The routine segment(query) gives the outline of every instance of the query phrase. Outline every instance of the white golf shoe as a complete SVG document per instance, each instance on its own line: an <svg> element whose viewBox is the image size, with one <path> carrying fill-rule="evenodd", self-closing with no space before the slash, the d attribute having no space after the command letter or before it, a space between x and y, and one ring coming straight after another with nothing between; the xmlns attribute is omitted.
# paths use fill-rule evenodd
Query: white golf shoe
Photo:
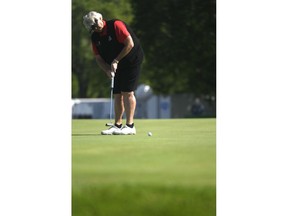
<svg viewBox="0 0 288 216"><path fill-rule="evenodd" d="M126 125L119 130L116 130L112 133L115 135L135 135L136 133L136 129L134 125L133 128L131 128Z"/></svg>
<svg viewBox="0 0 288 216"><path fill-rule="evenodd" d="M113 132L120 131L120 127L119 129L118 127L114 125L109 128L109 129L101 131L101 134L104 135L112 135L115 133Z"/></svg>

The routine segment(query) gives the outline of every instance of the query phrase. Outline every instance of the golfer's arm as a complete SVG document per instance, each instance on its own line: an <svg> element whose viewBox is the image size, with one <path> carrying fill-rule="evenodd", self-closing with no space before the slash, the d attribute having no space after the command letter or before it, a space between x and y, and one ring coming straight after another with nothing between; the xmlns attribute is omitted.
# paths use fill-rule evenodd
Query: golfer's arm
<svg viewBox="0 0 288 216"><path fill-rule="evenodd" d="M95 55L96 61L99 67L106 73L110 71L111 71L110 65L107 64L100 55L96 55L96 57Z"/></svg>
<svg viewBox="0 0 288 216"><path fill-rule="evenodd" d="M125 39L124 44L124 46L120 53L118 55L115 59L119 61L121 61L121 59L123 59L131 50L134 46L134 44L133 40L131 36L129 36Z"/></svg>

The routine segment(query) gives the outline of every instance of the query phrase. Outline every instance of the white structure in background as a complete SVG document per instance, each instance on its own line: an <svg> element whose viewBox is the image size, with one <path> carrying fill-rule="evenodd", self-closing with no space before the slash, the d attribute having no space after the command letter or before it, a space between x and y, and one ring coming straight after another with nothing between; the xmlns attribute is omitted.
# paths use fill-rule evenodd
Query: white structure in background
<svg viewBox="0 0 288 216"><path fill-rule="evenodd" d="M72 112L72 117L75 118L83 118L102 119L109 119L110 113L110 99L108 98L97 98L95 99L73 99Z"/></svg>
<svg viewBox="0 0 288 216"><path fill-rule="evenodd" d="M137 100L137 106L135 116L137 118L171 118L171 97L169 96L166 97L153 95L153 92L150 86L144 84L140 84L135 92L135 93Z"/></svg>
<svg viewBox="0 0 288 216"><path fill-rule="evenodd" d="M153 95L153 92L150 86L144 84L140 84L136 90L135 95L137 99L137 105L136 109L135 118L171 118L171 97L169 96L166 97ZM109 119L110 105L110 99L106 98L94 99L73 99L72 104L72 118L83 118L104 119Z"/></svg>

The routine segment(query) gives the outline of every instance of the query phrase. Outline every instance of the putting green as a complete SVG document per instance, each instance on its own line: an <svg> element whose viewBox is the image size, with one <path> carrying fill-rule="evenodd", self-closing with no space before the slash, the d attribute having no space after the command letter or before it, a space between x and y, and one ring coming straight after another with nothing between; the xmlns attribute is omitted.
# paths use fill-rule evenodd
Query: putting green
<svg viewBox="0 0 288 216"><path fill-rule="evenodd" d="M72 120L72 207L73 215L117 215L198 215L208 216L216 214L216 119L186 119L144 120L136 119L135 124L137 131L137 135L123 136L108 135L106 136L100 135L101 130L105 129L106 120ZM153 136L146 135L151 131ZM147 214L147 209L152 210Z"/></svg>

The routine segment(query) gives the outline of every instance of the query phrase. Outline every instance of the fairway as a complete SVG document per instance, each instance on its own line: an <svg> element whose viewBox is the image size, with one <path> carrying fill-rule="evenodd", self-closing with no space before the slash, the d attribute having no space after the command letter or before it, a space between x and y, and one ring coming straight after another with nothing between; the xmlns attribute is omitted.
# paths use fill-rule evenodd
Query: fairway
<svg viewBox="0 0 288 216"><path fill-rule="evenodd" d="M100 135L101 130L105 129L106 120L72 120L72 210L73 216L159 216L216 216L216 119L183 119L145 120L135 119L135 124L138 134L134 136ZM151 131L153 136L146 135Z"/></svg>

